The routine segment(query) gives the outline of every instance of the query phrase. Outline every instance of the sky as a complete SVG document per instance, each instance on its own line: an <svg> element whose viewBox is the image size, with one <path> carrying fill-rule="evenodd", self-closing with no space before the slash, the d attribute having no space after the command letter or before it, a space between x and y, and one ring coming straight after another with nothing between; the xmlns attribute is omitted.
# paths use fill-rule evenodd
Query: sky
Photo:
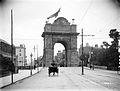
<svg viewBox="0 0 120 91"><path fill-rule="evenodd" d="M3 39L9 43L11 43L11 32L10 27L11 29L10 20L10 11L12 8L13 12L13 19L14 23L13 28L13 36L14 40L13 41L15 46L19 46L21 44L25 44L26 48L27 56L28 60L30 58L30 54L34 52L33 48L38 46L38 55L41 56L43 55L43 48L44 44L43 39L41 36L44 31L45 22L47 21L47 17L48 17L56 12L60 8L62 9L59 13L57 18L52 17L54 18L49 19L49 22L53 23L58 17L64 17L71 23L72 23L72 19L75 19L75 23L77 26L77 32L81 34L81 30L83 27L84 34L87 35L96 35L93 37L84 37L84 45L88 42L90 46L94 46L95 44L102 45L103 40L104 41L108 41L106 42L111 43L112 39L110 39L108 34L109 34L110 29L116 29L120 32L120 4L117 3L116 0L4 0L7 2L1 3L0 4L0 39ZM61 49L62 51L65 47L61 44L55 44L55 53L58 51L57 48ZM77 48L79 48L81 44L81 36L78 36L77 43Z"/></svg>

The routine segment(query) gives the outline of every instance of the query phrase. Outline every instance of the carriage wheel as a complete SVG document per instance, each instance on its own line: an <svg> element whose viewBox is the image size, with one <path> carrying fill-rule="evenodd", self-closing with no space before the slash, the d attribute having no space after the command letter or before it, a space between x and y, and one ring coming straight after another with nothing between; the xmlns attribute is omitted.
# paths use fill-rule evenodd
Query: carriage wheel
<svg viewBox="0 0 120 91"><path fill-rule="evenodd" d="M53 72L53 77L55 74L55 72Z"/></svg>
<svg viewBox="0 0 120 91"><path fill-rule="evenodd" d="M48 73L50 77L50 70L48 70Z"/></svg>

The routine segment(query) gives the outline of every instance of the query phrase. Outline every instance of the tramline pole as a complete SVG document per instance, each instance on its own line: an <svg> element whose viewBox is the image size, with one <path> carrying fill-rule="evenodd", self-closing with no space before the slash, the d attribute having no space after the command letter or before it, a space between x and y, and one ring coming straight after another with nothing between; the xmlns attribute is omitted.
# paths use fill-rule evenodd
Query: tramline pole
<svg viewBox="0 0 120 91"><path fill-rule="evenodd" d="M81 35L82 47L82 75L84 75L84 62L83 55L84 51L83 46L83 36L95 36L93 35L83 35L83 29L82 27L81 33L80 37Z"/></svg>
<svg viewBox="0 0 120 91"><path fill-rule="evenodd" d="M33 69L32 62L32 55L33 57L32 53L30 54L31 62L30 73L31 76L32 74L32 67Z"/></svg>
<svg viewBox="0 0 120 91"><path fill-rule="evenodd" d="M44 46L43 50L44 54L43 52L43 58L44 58L42 62L42 66L44 69L46 60L46 56L45 43L45 37L43 41L44 41L44 45L43 48Z"/></svg>
<svg viewBox="0 0 120 91"><path fill-rule="evenodd" d="M81 34L82 44L82 75L84 75L84 65L83 60L84 62L83 57L83 28L81 31L82 36Z"/></svg>
<svg viewBox="0 0 120 91"><path fill-rule="evenodd" d="M13 63L13 12L11 8L11 60ZM13 72L11 70L11 82L13 85Z"/></svg>
<svg viewBox="0 0 120 91"><path fill-rule="evenodd" d="M35 49L36 51L35 44L33 50L34 48L34 67L35 65Z"/></svg>

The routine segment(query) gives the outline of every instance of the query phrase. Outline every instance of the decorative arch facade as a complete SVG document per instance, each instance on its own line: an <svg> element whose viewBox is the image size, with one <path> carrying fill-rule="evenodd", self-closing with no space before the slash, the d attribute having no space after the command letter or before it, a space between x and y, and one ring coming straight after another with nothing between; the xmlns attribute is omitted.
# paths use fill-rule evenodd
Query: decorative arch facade
<svg viewBox="0 0 120 91"><path fill-rule="evenodd" d="M79 33L76 32L76 25L74 24L70 24L67 19L63 17L60 17L56 19L53 23L54 24L48 23L46 23L44 28L44 32L43 32L42 36L44 39L44 49L43 64L45 66L49 66L54 58L54 47L55 43L59 43L63 44L64 48L65 46L66 56L66 66L78 66L79 64L77 49L77 37Z"/></svg>

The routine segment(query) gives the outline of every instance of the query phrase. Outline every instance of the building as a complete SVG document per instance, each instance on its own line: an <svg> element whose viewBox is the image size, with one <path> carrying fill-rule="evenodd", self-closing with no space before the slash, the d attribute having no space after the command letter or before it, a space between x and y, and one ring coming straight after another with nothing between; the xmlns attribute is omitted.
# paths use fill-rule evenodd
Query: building
<svg viewBox="0 0 120 91"><path fill-rule="evenodd" d="M99 48L97 43L96 45L95 43L95 46L93 47L88 45L90 44L86 43L86 46L83 47L83 54L89 54L89 52L91 52L95 49L99 49L103 48L102 44ZM80 45L79 52L79 58L82 54L82 47Z"/></svg>
<svg viewBox="0 0 120 91"><path fill-rule="evenodd" d="M83 47L83 52L84 54L88 54L92 49L92 46L91 48L87 42L85 47ZM79 58L82 54L82 47L80 47L79 50Z"/></svg>
<svg viewBox="0 0 120 91"><path fill-rule="evenodd" d="M26 49L24 44L20 44L20 46L18 47L16 47L16 53L18 66L26 66L27 65L26 54Z"/></svg>
<svg viewBox="0 0 120 91"><path fill-rule="evenodd" d="M17 64L16 60L15 49L16 49L14 45L13 46L11 49L11 45L9 43L2 39L0 39L0 77L5 75L9 75L9 71L14 72L16 72L16 68Z"/></svg>
<svg viewBox="0 0 120 91"><path fill-rule="evenodd" d="M57 51L59 52L57 54L58 58L62 58L63 54L61 51Z"/></svg>
<svg viewBox="0 0 120 91"><path fill-rule="evenodd" d="M98 44L95 44L94 48L93 46L89 46L88 42L86 45L86 46L83 47L83 53L84 65L86 65L91 62L91 60L95 59L95 56L98 56L95 54L100 53L101 50L102 52L103 46L100 46L99 48ZM79 56L82 60L82 47L80 47L79 50ZM94 61L94 63L95 63L95 62Z"/></svg>
<svg viewBox="0 0 120 91"><path fill-rule="evenodd" d="M60 49L55 57L55 61L56 61L58 65L63 66L65 66L66 63L65 59L66 61L65 57L66 59L65 55L66 56L65 54L65 50L61 51L60 52Z"/></svg>
<svg viewBox="0 0 120 91"><path fill-rule="evenodd" d="M56 58L54 58L57 63L60 63L63 57L62 58L63 55L61 51L58 51L56 56L54 57Z"/></svg>

